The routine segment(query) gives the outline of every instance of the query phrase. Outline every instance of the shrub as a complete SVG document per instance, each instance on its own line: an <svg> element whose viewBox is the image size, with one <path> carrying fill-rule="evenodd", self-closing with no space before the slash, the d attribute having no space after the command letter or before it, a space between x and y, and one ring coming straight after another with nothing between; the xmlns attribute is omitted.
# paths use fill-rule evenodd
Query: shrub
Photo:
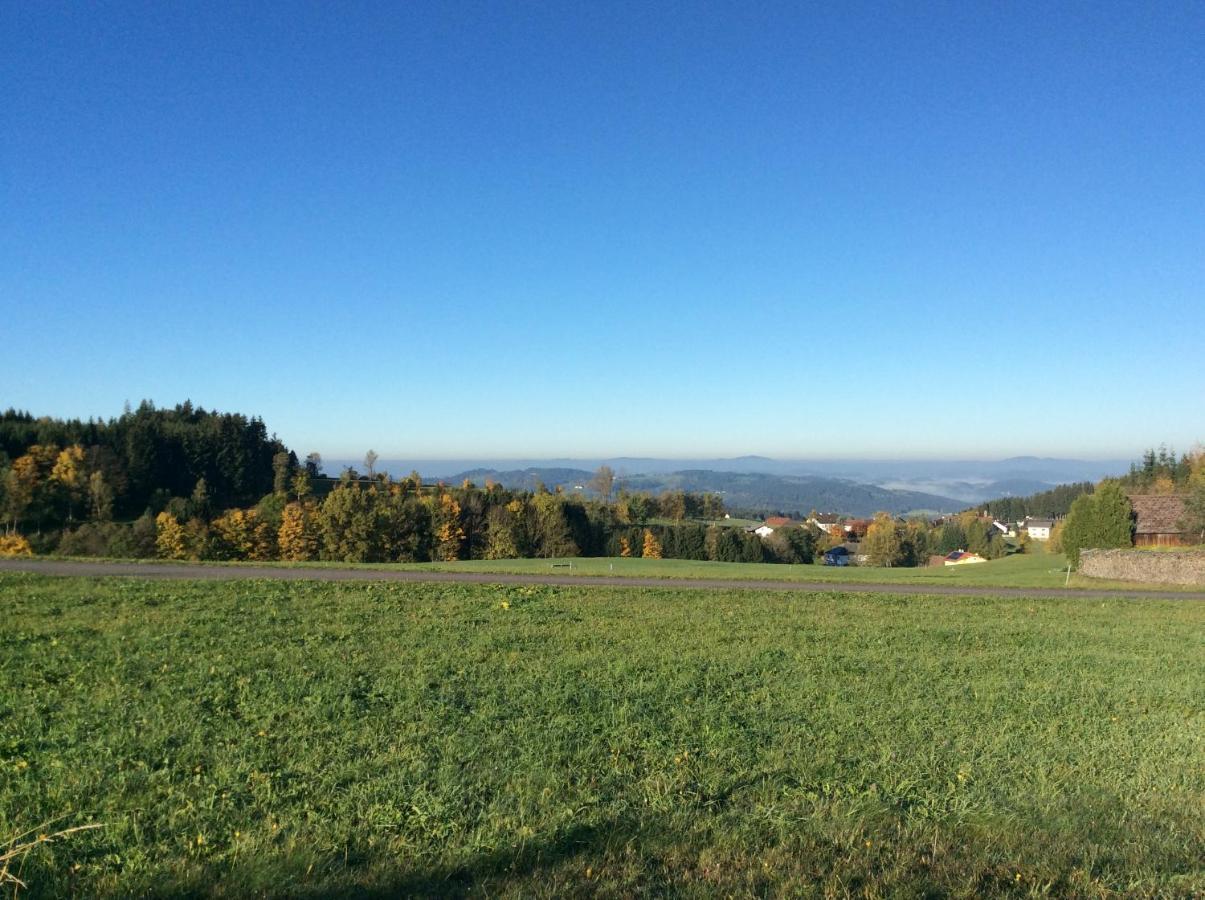
<svg viewBox="0 0 1205 900"><path fill-rule="evenodd" d="M25 557L32 556L33 552L29 541L19 534L13 533L0 536L0 557Z"/></svg>

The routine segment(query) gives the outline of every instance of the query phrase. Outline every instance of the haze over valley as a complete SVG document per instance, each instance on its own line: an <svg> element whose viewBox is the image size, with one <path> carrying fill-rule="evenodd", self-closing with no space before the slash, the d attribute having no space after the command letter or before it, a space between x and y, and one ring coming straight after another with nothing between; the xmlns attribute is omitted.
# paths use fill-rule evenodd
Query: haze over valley
<svg viewBox="0 0 1205 900"><path fill-rule="evenodd" d="M399 479L416 470L426 479L458 483L466 479L482 484L489 479L509 488L531 490L539 484L568 491L586 490L595 470L604 465L614 470L618 487L654 493L670 490L721 493L729 508L748 511L808 512L813 509L866 517L880 510L898 514L914 512L953 512L991 499L1031 495L1061 484L1091 482L1126 471L1131 461L1017 457L999 460L782 460L759 456L714 459L598 458L515 459L379 459L374 468ZM334 475L348 467L363 471L363 460L333 459L325 461L328 474Z"/></svg>

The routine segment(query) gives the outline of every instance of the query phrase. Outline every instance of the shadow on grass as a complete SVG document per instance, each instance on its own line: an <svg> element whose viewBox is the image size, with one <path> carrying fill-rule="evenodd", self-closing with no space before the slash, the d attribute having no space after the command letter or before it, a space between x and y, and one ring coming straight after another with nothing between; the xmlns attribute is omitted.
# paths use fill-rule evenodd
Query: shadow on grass
<svg viewBox="0 0 1205 900"><path fill-rule="evenodd" d="M512 881L525 882L545 870L556 870L580 855L594 857L637 838L641 830L623 822L575 826L547 841L522 847L482 853L462 865L412 873L397 878L386 884L374 886L349 886L344 889L315 888L308 896L352 898L427 897L456 898L478 893L487 885L494 890L485 891L490 894Z"/></svg>
<svg viewBox="0 0 1205 900"><path fill-rule="evenodd" d="M242 897L359 898L374 900L401 897L461 898L471 896L491 896L537 885L580 855L595 860L639 840L642 857L649 849L641 838L660 834L654 827L621 821L573 826L545 841L481 853L460 864L407 871L405 858L391 858L380 851L329 858L324 864L302 854L287 860L243 860L232 866L194 872L184 878L158 884L141 896L161 898Z"/></svg>

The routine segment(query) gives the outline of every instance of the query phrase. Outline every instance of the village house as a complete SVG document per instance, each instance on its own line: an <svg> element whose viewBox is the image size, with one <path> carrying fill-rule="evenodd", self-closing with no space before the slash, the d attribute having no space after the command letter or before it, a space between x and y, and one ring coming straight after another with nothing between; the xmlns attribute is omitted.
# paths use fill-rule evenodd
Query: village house
<svg viewBox="0 0 1205 900"><path fill-rule="evenodd" d="M1146 495L1130 495L1129 499L1134 512L1134 546L1179 546L1194 542L1182 527L1185 516L1185 496L1172 494L1150 494Z"/></svg>
<svg viewBox="0 0 1205 900"><path fill-rule="evenodd" d="M978 554L960 550L956 550L948 554L944 559L944 565L948 566L981 563L988 561Z"/></svg>
<svg viewBox="0 0 1205 900"><path fill-rule="evenodd" d="M843 528L847 538L855 542L860 542L866 535L872 522L867 519L854 519L844 523Z"/></svg>
<svg viewBox="0 0 1205 900"><path fill-rule="evenodd" d="M1023 528L1030 539L1035 540L1044 541L1049 540L1051 531L1054 524L1053 520L1037 518L1026 517L1023 523Z"/></svg>
<svg viewBox="0 0 1205 900"><path fill-rule="evenodd" d="M825 513L823 514L814 514L807 519L807 524L814 525L827 534L844 533L844 530L837 514Z"/></svg>
<svg viewBox="0 0 1205 900"><path fill-rule="evenodd" d="M776 529L790 526L796 524L793 520L787 517L774 516L766 518L763 524L753 529L753 533L763 538L767 537L773 533Z"/></svg>

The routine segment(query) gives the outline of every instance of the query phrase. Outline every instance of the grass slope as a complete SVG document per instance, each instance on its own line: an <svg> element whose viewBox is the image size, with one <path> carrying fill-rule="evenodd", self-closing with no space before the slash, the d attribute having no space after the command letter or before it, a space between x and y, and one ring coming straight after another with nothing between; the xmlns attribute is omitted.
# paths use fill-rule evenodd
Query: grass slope
<svg viewBox="0 0 1205 900"><path fill-rule="evenodd" d="M980 564L943 567L896 568L870 567L837 567L818 565L788 565L768 563L731 563L668 559L616 558L532 559L458 561L454 563L401 564L397 568L441 571L470 571L525 574L611 575L676 579L708 578L814 582L826 582L838 586L843 583L892 583L1034 588L1063 587L1066 580L1066 561L1061 555L1040 553L1017 555ZM1099 587L1097 580L1072 575L1073 586Z"/></svg>
<svg viewBox="0 0 1205 900"><path fill-rule="evenodd" d="M367 568L443 572L472 572L510 574L609 575L677 580L706 579L757 580L832 584L836 590L843 583L937 585L1007 588L1064 588L1178 591L1200 591L1194 587L1096 579L1073 574L1067 579L1065 556L1037 550L979 564L944 567L895 568L737 563L668 559L614 558L514 559L401 564L295 563L276 564L291 567ZM233 565L266 565L262 563L237 563Z"/></svg>
<svg viewBox="0 0 1205 900"><path fill-rule="evenodd" d="M848 595L361 583L161 583L0 575L0 835L7 836L55 815L107 827L35 849L25 863L26 896L395 896L868 895L1187 896L1203 890L1205 604L1164 601L1003 600Z"/></svg>

